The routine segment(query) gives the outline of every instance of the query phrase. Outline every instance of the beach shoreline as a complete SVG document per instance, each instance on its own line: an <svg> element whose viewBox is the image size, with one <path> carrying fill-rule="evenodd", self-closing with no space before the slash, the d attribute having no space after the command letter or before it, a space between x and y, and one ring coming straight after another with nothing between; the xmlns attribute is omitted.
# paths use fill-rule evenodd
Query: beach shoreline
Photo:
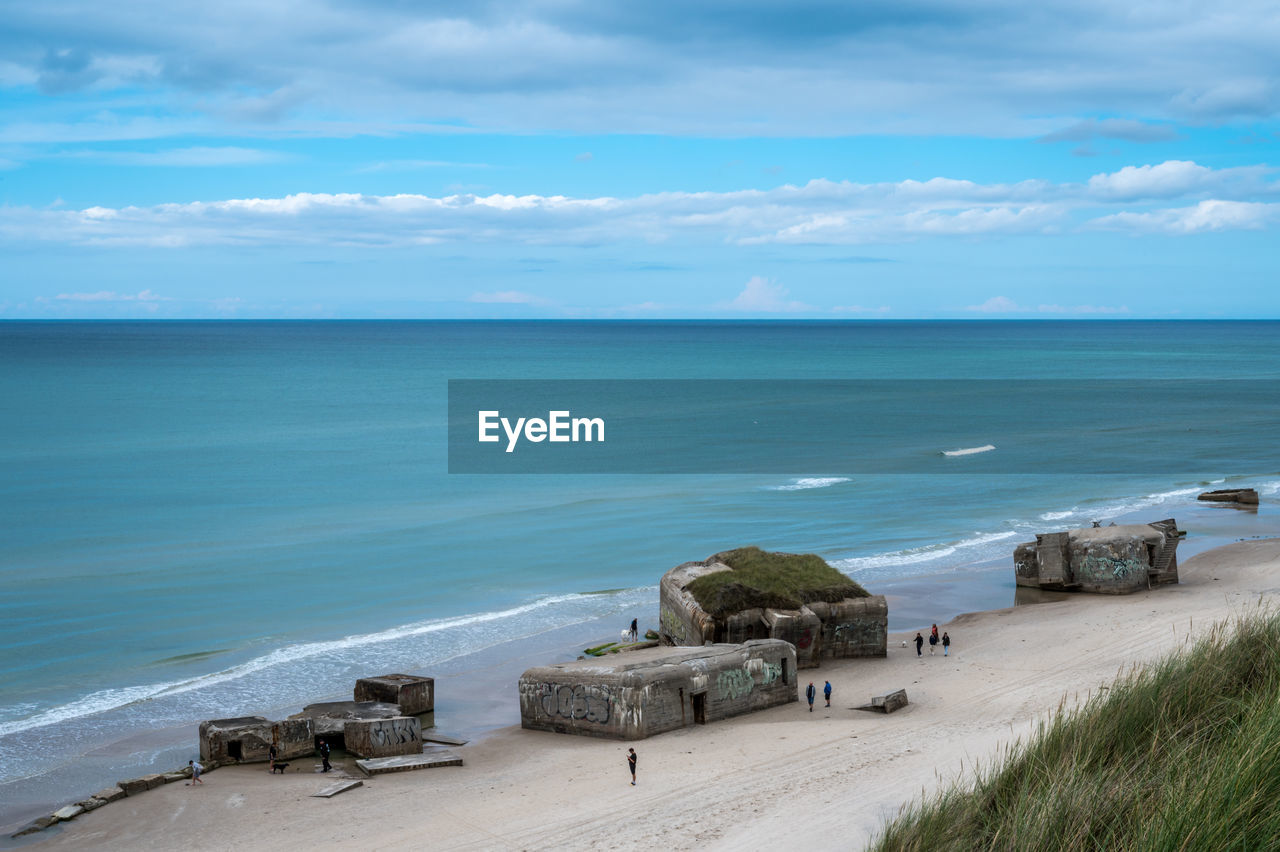
<svg viewBox="0 0 1280 852"><path fill-rule="evenodd" d="M901 646L915 631L893 631L885 659L833 661L800 673L800 682L832 680L834 705L809 715L794 703L707 726L676 731L633 744L642 756L638 787L629 788L622 756L629 743L501 728L460 749L465 767L377 777L333 800L309 798L322 781L307 770L273 778L259 766L226 767L210 774L205 789L172 785L114 804L44 834L42 848L172 848L176 830L188 848L226 849L267 838L274 849L346 845L412 849L430 836L434 848L531 848L607 846L638 848L660 842L671 848L730 848L743 842L794 841L820 849L863 845L900 806L941 781L990 762L1015 739L1028 734L1058 703L1079 701L1130 666L1157 659L1211 626L1280 590L1280 539L1245 540L1203 552L1183 563L1181 583L1125 596L1074 595L1046 603L961 614L938 625L954 638L953 655L916 656L914 646ZM872 694L905 687L912 704L888 717L852 710Z"/></svg>

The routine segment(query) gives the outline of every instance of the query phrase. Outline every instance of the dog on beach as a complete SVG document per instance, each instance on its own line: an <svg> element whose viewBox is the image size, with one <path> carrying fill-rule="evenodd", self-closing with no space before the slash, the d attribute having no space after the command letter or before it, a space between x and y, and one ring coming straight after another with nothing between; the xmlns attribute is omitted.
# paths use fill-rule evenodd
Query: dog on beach
<svg viewBox="0 0 1280 852"><path fill-rule="evenodd" d="M279 772L281 775L285 774L285 769L290 765L286 762L276 762L272 767L272 773Z"/></svg>

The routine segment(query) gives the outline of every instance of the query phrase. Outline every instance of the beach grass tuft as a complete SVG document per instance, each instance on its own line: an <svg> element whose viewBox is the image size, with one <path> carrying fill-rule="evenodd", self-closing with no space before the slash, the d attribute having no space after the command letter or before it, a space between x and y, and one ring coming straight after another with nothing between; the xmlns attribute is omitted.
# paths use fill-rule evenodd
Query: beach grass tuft
<svg viewBox="0 0 1280 852"><path fill-rule="evenodd" d="M696 578L686 587L704 611L716 616L758 607L797 609L804 604L816 601L836 602L848 598L868 597L869 593L860 585L829 565L825 560L815 554L791 554L770 552L751 546L717 554L710 559L733 568L730 572L721 571Z"/></svg>
<svg viewBox="0 0 1280 852"><path fill-rule="evenodd" d="M976 782L956 783L930 798L907 805L871 847L876 850L1069 849L1146 850L1206 850L1278 848L1280 839L1280 613L1260 611L1214 627L1200 642L1157 663L1131 671L1075 709L1061 708L1026 741L1012 746L995 765L979 773Z"/></svg>

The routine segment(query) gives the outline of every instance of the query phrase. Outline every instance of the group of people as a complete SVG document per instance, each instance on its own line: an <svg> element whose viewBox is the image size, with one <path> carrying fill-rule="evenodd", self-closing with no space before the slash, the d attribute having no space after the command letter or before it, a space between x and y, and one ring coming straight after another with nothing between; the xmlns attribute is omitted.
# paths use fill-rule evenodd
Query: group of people
<svg viewBox="0 0 1280 852"><path fill-rule="evenodd" d="M944 656L949 656L949 649L951 642L949 635L944 631L939 638L938 626L933 623L928 641L930 646L930 655L934 654L938 645L941 644L944 652ZM914 639L918 656L922 656L922 651L925 640L919 631Z"/></svg>

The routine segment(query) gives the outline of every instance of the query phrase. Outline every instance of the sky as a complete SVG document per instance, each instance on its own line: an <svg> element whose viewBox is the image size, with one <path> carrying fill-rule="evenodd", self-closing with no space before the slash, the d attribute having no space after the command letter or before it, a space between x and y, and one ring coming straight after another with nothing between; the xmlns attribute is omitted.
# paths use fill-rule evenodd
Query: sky
<svg viewBox="0 0 1280 852"><path fill-rule="evenodd" d="M843 2L492 0L429 3L404 0L118 0L6 0L0 30L0 318L722 318L853 319L1280 318L1280 5L1249 0L1163 2L882 0Z"/></svg>

